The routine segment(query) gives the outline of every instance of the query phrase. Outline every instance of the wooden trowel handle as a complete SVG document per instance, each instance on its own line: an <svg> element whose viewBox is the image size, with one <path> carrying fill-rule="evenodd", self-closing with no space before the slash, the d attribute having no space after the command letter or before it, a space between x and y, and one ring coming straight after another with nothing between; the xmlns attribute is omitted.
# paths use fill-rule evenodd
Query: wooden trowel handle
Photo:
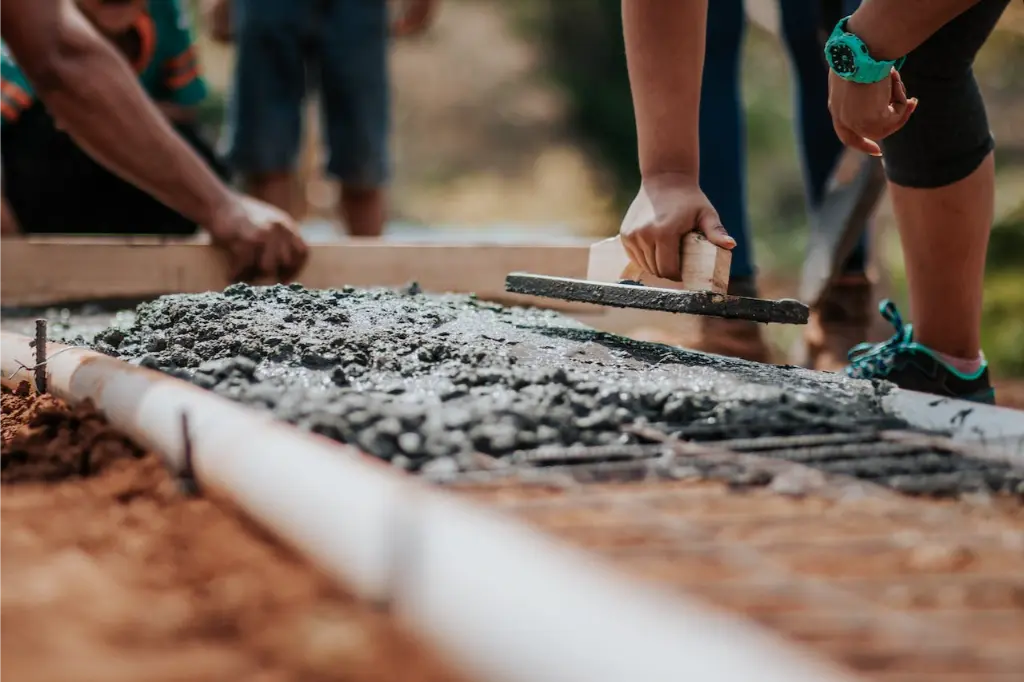
<svg viewBox="0 0 1024 682"><path fill-rule="evenodd" d="M590 246L587 279L592 281L617 282L625 279L638 281L646 286L691 291L709 291L723 294L727 292L732 253L709 242L703 234L695 231L688 234L681 240L682 259L681 282L657 278L643 271L631 261L618 236Z"/></svg>

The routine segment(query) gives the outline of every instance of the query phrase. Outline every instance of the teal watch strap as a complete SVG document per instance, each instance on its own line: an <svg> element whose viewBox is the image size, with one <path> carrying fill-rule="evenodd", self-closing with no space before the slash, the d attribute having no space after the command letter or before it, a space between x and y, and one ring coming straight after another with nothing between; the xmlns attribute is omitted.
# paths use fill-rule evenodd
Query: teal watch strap
<svg viewBox="0 0 1024 682"><path fill-rule="evenodd" d="M846 17L838 22L825 46L825 56L831 70L840 77L849 81L865 84L877 83L888 77L892 68L900 69L906 57L891 61L877 61L871 57L867 47L859 37L847 31L847 24L850 17Z"/></svg>

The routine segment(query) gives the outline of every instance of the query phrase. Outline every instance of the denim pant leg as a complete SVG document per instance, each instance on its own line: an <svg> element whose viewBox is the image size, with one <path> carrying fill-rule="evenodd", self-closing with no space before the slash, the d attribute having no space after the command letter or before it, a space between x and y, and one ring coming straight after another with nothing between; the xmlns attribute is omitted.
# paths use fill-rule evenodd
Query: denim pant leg
<svg viewBox="0 0 1024 682"><path fill-rule="evenodd" d="M234 0L234 13L237 59L228 107L228 117L224 140L226 160L233 170L246 176L292 171L298 159L302 122L302 106L306 93L307 52L305 47L313 4L311 0Z"/></svg>
<svg viewBox="0 0 1024 682"><path fill-rule="evenodd" d="M383 187L388 181L389 171L390 98L387 55L389 34L387 3L381 0L332 0L327 6L321 24L317 68L323 108L324 127L329 154L327 172L347 186L368 189Z"/></svg>
<svg viewBox="0 0 1024 682"><path fill-rule="evenodd" d="M749 278L755 273L746 202L745 138L740 90L740 60L745 18L742 0L715 0L709 3L706 46L700 106L700 186L719 213L723 224L736 241L732 254L731 278Z"/></svg>
<svg viewBox="0 0 1024 682"><path fill-rule="evenodd" d="M822 200L829 178L845 149L835 133L828 107L828 68L823 55L822 35L828 35L833 27L823 25L822 6L821 0L780 0L783 39L791 58L796 79L796 117L807 202L810 208L818 206ZM866 265L867 237L865 232L846 262L844 269L848 273L863 272ZM842 0L842 17L854 12L860 2L856 0Z"/></svg>

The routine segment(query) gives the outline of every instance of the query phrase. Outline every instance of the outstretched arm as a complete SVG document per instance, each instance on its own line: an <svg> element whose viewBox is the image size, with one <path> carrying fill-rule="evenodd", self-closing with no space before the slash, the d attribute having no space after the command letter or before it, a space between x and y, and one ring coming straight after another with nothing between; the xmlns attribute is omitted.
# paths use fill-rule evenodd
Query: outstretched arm
<svg viewBox="0 0 1024 682"><path fill-rule="evenodd" d="M643 176L664 173L682 173L696 179L699 167L698 124L701 83L704 56L707 9L707 0L623 0L622 8L626 53L637 127L640 167Z"/></svg>
<svg viewBox="0 0 1024 682"><path fill-rule="evenodd" d="M698 126L708 0L621 0L627 60L635 113L642 185L620 228L622 242L632 261L648 273L670 280L680 280L682 237L697 229L720 248L730 249L735 246L714 208L699 188L699 145Z"/></svg>
<svg viewBox="0 0 1024 682"><path fill-rule="evenodd" d="M92 27L70 0L4 0L0 5L0 22L3 38L52 115L79 144L105 166L189 218L208 227L216 222L217 213L231 209L232 195L200 158L180 139L141 88L127 64Z"/></svg>

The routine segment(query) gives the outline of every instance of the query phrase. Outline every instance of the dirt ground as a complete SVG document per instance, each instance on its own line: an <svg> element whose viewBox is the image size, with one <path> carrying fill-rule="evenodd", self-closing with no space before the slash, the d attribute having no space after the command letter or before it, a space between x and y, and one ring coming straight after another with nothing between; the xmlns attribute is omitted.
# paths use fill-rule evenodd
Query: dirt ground
<svg viewBox="0 0 1024 682"><path fill-rule="evenodd" d="M431 682L462 679L385 614L355 600L277 542L263 534L227 504L202 497L186 497L155 455L144 453L110 427L90 408L72 410L56 400L3 393L1 522L3 579L0 596L3 635L1 676L22 682L66 680L188 682L316 680Z"/></svg>

